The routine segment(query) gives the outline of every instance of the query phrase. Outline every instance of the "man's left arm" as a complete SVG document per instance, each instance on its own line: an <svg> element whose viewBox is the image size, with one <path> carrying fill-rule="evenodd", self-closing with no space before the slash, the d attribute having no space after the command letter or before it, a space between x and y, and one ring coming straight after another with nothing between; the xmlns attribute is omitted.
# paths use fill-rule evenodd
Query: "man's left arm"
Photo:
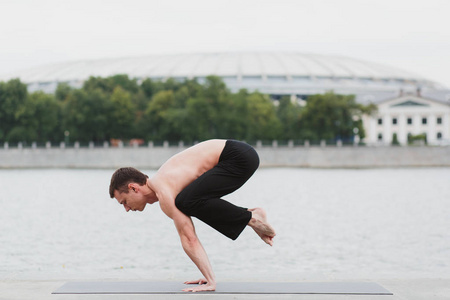
<svg viewBox="0 0 450 300"><path fill-rule="evenodd" d="M190 291L194 292L201 291L214 291L216 287L215 275L214 274L207 255L195 232L194 226L190 217L186 216L182 212L177 210L171 216L177 229L183 248L186 253L198 268L205 278L193 281L187 281L186 284L199 284L198 286L184 289L184 291Z"/></svg>

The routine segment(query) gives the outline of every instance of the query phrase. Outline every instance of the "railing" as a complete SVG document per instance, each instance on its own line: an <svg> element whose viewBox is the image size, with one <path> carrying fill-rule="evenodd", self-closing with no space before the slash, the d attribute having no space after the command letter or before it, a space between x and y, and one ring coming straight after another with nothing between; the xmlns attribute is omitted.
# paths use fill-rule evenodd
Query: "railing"
<svg viewBox="0 0 450 300"><path fill-rule="evenodd" d="M164 148L175 147L182 148L189 147L198 143L197 141L193 142L175 141L151 141L145 142L142 140L132 140L126 143L120 140L112 140L112 142L105 141L101 142L94 142L82 143L78 142L70 143L65 142L55 143L51 143L50 141L43 143L32 142L31 144L23 142L15 143L4 142L0 149L8 150L9 149L51 149L57 148L61 149L70 148L74 149L85 148L91 149L106 148L152 148L160 147ZM422 141L418 141L407 145L393 145L390 143L379 142L373 143L366 143L349 140L345 141L339 139L335 140L266 140L246 141L251 145L257 148L265 148L269 147L273 148L316 147L322 147L375 146L392 146L396 147L401 146L450 146L450 142L442 143L427 144Z"/></svg>
<svg viewBox="0 0 450 300"><path fill-rule="evenodd" d="M121 141L115 141L113 144L107 141L82 143L78 142L70 143L65 142L55 143L48 142L42 143L32 142L32 144L21 142L15 144L7 142L3 142L3 147L0 146L0 149L6 150L11 149L53 149L57 148L62 149L78 149L82 148L86 149L111 148L152 148L160 147L165 148L174 147L183 148L191 146L199 142L169 141L149 141L146 143L136 143L138 142L125 143ZM251 145L257 148L276 148L313 147L321 147L370 146L390 146L387 144L382 144L380 143L367 145L363 143L351 142L345 142L341 140L322 140L318 141L302 140L258 140L254 141L246 141Z"/></svg>

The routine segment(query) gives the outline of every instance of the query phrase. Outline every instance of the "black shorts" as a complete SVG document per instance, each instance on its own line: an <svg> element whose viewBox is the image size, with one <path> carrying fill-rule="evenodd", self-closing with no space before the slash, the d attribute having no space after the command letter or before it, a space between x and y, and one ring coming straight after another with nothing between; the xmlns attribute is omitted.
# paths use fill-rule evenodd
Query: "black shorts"
<svg viewBox="0 0 450 300"><path fill-rule="evenodd" d="M218 164L208 171L203 174L191 183L176 196L175 204L180 211L189 216L193 216L201 220L231 239L235 240L245 228L251 218L252 213L245 208L234 205L222 199L223 196L231 193L241 187L253 174L259 166L259 157L255 150L249 145L242 142L231 140L227 140L226 144L220 156Z"/></svg>

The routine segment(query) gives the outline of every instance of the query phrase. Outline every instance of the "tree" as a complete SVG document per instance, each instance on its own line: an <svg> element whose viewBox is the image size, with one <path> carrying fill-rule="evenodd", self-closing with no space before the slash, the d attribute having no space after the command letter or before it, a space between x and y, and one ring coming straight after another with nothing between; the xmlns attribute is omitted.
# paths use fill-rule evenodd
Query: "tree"
<svg viewBox="0 0 450 300"><path fill-rule="evenodd" d="M392 144L394 146L399 146L400 144L398 140L397 133L393 133Z"/></svg>
<svg viewBox="0 0 450 300"><path fill-rule="evenodd" d="M63 124L64 130L68 130L72 139L82 142L96 141L98 142L111 139L111 131L109 127L111 122L109 116L111 115L112 107L111 102L106 94L101 89L97 89L87 92L82 89L77 89L68 95L63 107L63 116L64 120Z"/></svg>
<svg viewBox="0 0 450 300"><path fill-rule="evenodd" d="M292 139L297 139L301 138L301 131L300 122L302 107L298 104L292 102L289 96L283 96L280 100L277 109L277 116L280 121L281 125L281 131L279 139L283 139L287 140Z"/></svg>
<svg viewBox="0 0 450 300"><path fill-rule="evenodd" d="M8 141L8 136L10 132L13 128L17 126L17 116L16 114L19 108L24 105L28 94L27 90L27 86L18 79L13 79L5 83L0 81L0 140Z"/></svg>
<svg viewBox="0 0 450 300"><path fill-rule="evenodd" d="M164 90L170 90L174 92L176 92L180 87L181 89L182 83L178 81L173 78L168 78L168 79L162 82L161 81Z"/></svg>
<svg viewBox="0 0 450 300"><path fill-rule="evenodd" d="M16 112L16 126L8 133L8 140L15 142L23 141L24 142L38 142L55 141L63 137L60 130L58 130L58 123L59 107L53 95L49 95L39 91L29 94L24 104L20 106Z"/></svg>
<svg viewBox="0 0 450 300"><path fill-rule="evenodd" d="M57 101L63 102L67 97L73 89L74 88L70 87L67 83L59 83L55 91L55 97Z"/></svg>
<svg viewBox="0 0 450 300"><path fill-rule="evenodd" d="M143 117L147 131L147 137L151 139L165 139L165 136L170 129L168 127L167 116L170 109L174 108L174 103L175 103L173 91L161 91L154 95L154 96L149 103Z"/></svg>
<svg viewBox="0 0 450 300"><path fill-rule="evenodd" d="M216 138L224 138L228 137L228 130L227 126L230 115L230 109L231 103L230 92L220 77L214 76L207 76L201 92L201 95L205 100L209 107L207 111L208 115L202 116L208 120L208 136Z"/></svg>
<svg viewBox="0 0 450 300"><path fill-rule="evenodd" d="M199 141L209 139L214 137L214 134L212 133L213 115L213 108L206 98L201 97L189 99L186 106L186 113L185 124L184 135L187 141Z"/></svg>
<svg viewBox="0 0 450 300"><path fill-rule="evenodd" d="M137 79L131 79L125 74L119 74L104 78L102 77L93 77L91 76L88 80L84 82L83 87L84 91L89 91L99 89L111 95L115 88L119 86L124 90L130 93L130 94L134 94L138 93L139 89L139 85L137 83Z"/></svg>
<svg viewBox="0 0 450 300"><path fill-rule="evenodd" d="M87 92L98 90L100 90L103 92L109 93L109 94L113 92L114 87L111 80L108 80L108 78L99 77L95 77L91 76L90 78L83 83L83 85L82 89Z"/></svg>
<svg viewBox="0 0 450 300"><path fill-rule="evenodd" d="M273 139L277 139L279 137L281 126L279 119L277 118L275 108L271 100L266 96L257 92L251 94L247 97L248 113L248 123L247 140Z"/></svg>
<svg viewBox="0 0 450 300"><path fill-rule="evenodd" d="M130 93L126 91L119 86L114 89L110 99L111 105L111 112L109 116L109 123L110 137L123 139L126 138L130 138L133 133L133 126L135 119L136 115L135 114L136 112L134 104L132 102Z"/></svg>
<svg viewBox="0 0 450 300"><path fill-rule="evenodd" d="M227 129L227 133L228 137L239 140L243 140L248 138L249 123L248 120L249 109L247 101L249 94L246 89L242 89L234 94L230 95L229 106L227 112L227 117L223 119L224 125Z"/></svg>
<svg viewBox="0 0 450 300"><path fill-rule="evenodd" d="M110 86L113 86L113 92L115 88L120 87L131 94L137 94L139 90L139 86L137 83L137 79L131 79L125 74L120 74L112 76L111 76L106 79L110 82Z"/></svg>
<svg viewBox="0 0 450 300"><path fill-rule="evenodd" d="M144 79L146 80L143 80L140 86L140 88L144 93L147 98L150 99L157 93L166 89L163 82L159 81L154 81L148 78Z"/></svg>
<svg viewBox="0 0 450 300"><path fill-rule="evenodd" d="M179 108L181 108L186 107L187 101L191 98L200 97L202 92L202 88L204 88L194 79L192 80L185 80L180 88L174 93L175 101L175 106Z"/></svg>
<svg viewBox="0 0 450 300"><path fill-rule="evenodd" d="M154 94L156 94L157 91L156 90L155 84L151 79L147 78L146 79L142 81L140 86L140 90L142 90L144 94L147 98L151 99Z"/></svg>
<svg viewBox="0 0 450 300"><path fill-rule="evenodd" d="M326 139L334 139L349 140L353 138L354 128L357 128L361 139L365 136L364 130L361 119L362 114L370 112L373 106L366 106L356 103L354 95L338 95L331 92L330 93L315 95L309 97L305 108L303 112L301 121L304 137L310 139L317 140Z"/></svg>

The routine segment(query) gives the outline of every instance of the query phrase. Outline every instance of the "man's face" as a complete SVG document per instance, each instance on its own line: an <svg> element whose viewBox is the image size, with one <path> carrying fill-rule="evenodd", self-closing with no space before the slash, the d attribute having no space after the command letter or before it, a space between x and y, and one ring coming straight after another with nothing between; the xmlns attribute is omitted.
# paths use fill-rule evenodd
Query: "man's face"
<svg viewBox="0 0 450 300"><path fill-rule="evenodd" d="M140 191L140 189L135 189L137 188L130 187L129 192L127 193L121 193L115 189L114 196L119 203L120 204L124 206L124 207L127 212L130 210L135 211L143 211L147 203L144 197Z"/></svg>

